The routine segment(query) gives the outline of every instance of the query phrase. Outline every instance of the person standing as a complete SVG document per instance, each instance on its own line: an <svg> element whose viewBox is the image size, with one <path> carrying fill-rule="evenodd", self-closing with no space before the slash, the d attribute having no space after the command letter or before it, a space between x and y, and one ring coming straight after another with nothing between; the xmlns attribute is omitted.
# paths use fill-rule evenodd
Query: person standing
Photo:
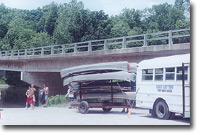
<svg viewBox="0 0 200 135"><path fill-rule="evenodd" d="M35 104L36 100L35 95L36 89L34 88L34 84L31 84L31 88L33 91L33 107L35 107Z"/></svg>
<svg viewBox="0 0 200 135"><path fill-rule="evenodd" d="M26 104L26 109L28 109L28 104L30 104L30 106L33 110L33 93L34 95L33 89L31 89L30 85L29 88L26 92L27 99Z"/></svg>
<svg viewBox="0 0 200 135"><path fill-rule="evenodd" d="M45 100L44 97L45 99L43 88L42 90L40 90L39 101L43 106L45 104Z"/></svg>
<svg viewBox="0 0 200 135"><path fill-rule="evenodd" d="M47 103L48 99L49 89L46 85L47 84L43 84L43 89L40 91L43 91L45 95L44 98L45 96L45 103L44 107L47 107Z"/></svg>
<svg viewBox="0 0 200 135"><path fill-rule="evenodd" d="M68 101L69 109L73 108L71 106L71 103L74 99L74 94L72 92L72 87L70 83L68 86L68 91L65 97L69 98L68 99Z"/></svg>

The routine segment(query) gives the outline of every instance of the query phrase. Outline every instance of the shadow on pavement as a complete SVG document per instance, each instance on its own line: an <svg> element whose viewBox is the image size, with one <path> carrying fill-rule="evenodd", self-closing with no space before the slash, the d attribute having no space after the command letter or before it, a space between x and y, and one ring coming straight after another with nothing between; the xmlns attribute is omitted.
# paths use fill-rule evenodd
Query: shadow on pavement
<svg viewBox="0 0 200 135"><path fill-rule="evenodd" d="M179 115L177 116L176 116L172 119L170 119L170 120L178 122L182 122L188 124L190 124L190 119L188 118L186 119ZM159 118L155 118L151 116L142 116L140 117L145 117L154 119L158 119Z"/></svg>

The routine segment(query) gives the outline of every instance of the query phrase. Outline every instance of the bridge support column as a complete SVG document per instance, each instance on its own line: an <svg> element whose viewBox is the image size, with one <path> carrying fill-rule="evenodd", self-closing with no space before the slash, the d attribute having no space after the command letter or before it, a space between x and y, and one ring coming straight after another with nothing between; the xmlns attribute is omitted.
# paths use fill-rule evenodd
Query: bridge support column
<svg viewBox="0 0 200 135"><path fill-rule="evenodd" d="M64 89L63 85L63 81L60 76L60 73L55 72L51 73L53 72L48 73L40 72L21 72L21 80L30 84L34 84L36 86L40 88L43 88L43 84L46 84L49 88L49 93L50 97L52 95L62 94L66 94L67 90Z"/></svg>

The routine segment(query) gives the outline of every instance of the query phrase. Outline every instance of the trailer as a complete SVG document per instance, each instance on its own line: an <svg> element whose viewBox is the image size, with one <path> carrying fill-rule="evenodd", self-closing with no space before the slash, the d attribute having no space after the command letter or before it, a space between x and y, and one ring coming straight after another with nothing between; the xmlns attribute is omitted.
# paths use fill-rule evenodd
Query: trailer
<svg viewBox="0 0 200 135"><path fill-rule="evenodd" d="M61 75L64 79L64 86L70 84L74 87L73 91L78 102L79 103L72 103L71 106L74 107L78 107L80 113L84 114L88 112L89 108L101 108L105 112L110 112L112 108L130 108L131 106L134 102L136 91L136 73L132 70L134 72L129 73L128 71L130 70L130 66L128 62L115 62L111 63L104 63L89 65L80 66L71 68L72 69L65 69L61 71Z"/></svg>

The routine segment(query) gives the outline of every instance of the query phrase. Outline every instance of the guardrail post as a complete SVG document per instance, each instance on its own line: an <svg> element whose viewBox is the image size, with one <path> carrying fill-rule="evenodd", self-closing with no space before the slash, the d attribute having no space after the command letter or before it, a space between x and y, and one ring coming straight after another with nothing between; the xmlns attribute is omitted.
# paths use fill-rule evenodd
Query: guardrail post
<svg viewBox="0 0 200 135"><path fill-rule="evenodd" d="M144 46L145 46L149 45L147 43L147 34L144 34Z"/></svg>
<svg viewBox="0 0 200 135"><path fill-rule="evenodd" d="M88 51L91 52L92 50L91 41L89 41L88 44Z"/></svg>
<svg viewBox="0 0 200 135"><path fill-rule="evenodd" d="M11 50L11 57L13 57L13 50Z"/></svg>
<svg viewBox="0 0 200 135"><path fill-rule="evenodd" d="M18 56L20 56L20 53L18 49Z"/></svg>
<svg viewBox="0 0 200 135"><path fill-rule="evenodd" d="M7 58L7 51L5 51L5 55Z"/></svg>
<svg viewBox="0 0 200 135"><path fill-rule="evenodd" d="M65 54L65 45L62 45L62 54Z"/></svg>
<svg viewBox="0 0 200 135"><path fill-rule="evenodd" d="M35 49L33 48L32 56L33 55L34 57L35 53Z"/></svg>
<svg viewBox="0 0 200 135"><path fill-rule="evenodd" d="M44 55L44 47L42 47L41 50L41 55Z"/></svg>
<svg viewBox="0 0 200 135"><path fill-rule="evenodd" d="M2 52L0 50L0 57L2 57Z"/></svg>
<svg viewBox="0 0 200 135"><path fill-rule="evenodd" d="M123 49L126 48L126 37L123 37L122 47Z"/></svg>
<svg viewBox="0 0 200 135"><path fill-rule="evenodd" d="M51 46L51 55L55 54L54 53L54 46Z"/></svg>
<svg viewBox="0 0 200 135"><path fill-rule="evenodd" d="M25 56L27 56L27 49L25 49Z"/></svg>
<svg viewBox="0 0 200 135"><path fill-rule="evenodd" d="M104 50L108 50L108 43L106 38L104 41Z"/></svg>
<svg viewBox="0 0 200 135"><path fill-rule="evenodd" d="M77 44L75 42L74 47L74 52L77 52Z"/></svg>
<svg viewBox="0 0 200 135"><path fill-rule="evenodd" d="M169 37L168 42L169 40L169 45L173 45L172 35L172 31L170 29L169 33Z"/></svg>

